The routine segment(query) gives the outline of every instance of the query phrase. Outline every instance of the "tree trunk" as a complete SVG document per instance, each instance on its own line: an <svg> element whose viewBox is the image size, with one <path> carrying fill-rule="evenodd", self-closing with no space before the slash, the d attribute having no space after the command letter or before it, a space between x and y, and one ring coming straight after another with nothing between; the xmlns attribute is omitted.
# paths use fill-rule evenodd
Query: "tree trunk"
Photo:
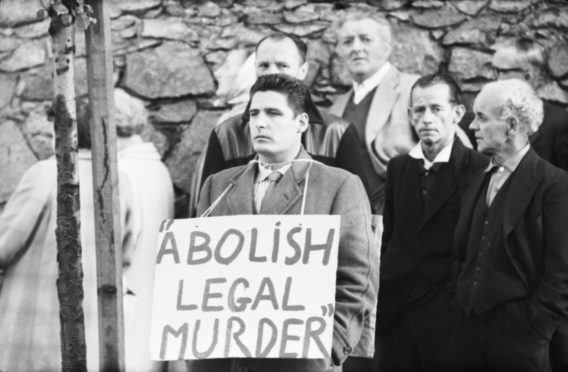
<svg viewBox="0 0 568 372"><path fill-rule="evenodd" d="M52 38L54 57L54 105L57 172L57 224L56 235L58 250L57 257L59 268L57 287L60 306L61 340L62 371L87 371L84 317L82 305L84 294L82 285L83 273L81 259L82 254L80 236L80 209L79 186L77 163L77 134L74 82L74 30L72 16L60 10L64 7L60 4L57 12L51 8L51 22L49 31Z"/></svg>

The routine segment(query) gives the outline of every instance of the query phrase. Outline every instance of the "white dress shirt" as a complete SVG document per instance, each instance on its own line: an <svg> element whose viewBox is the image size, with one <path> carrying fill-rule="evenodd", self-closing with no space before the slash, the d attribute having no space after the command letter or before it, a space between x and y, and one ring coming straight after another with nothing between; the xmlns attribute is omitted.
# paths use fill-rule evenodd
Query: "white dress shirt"
<svg viewBox="0 0 568 372"><path fill-rule="evenodd" d="M280 173L283 176L288 170L292 164L291 162L282 166L282 167L274 171L271 165L265 165L259 162L258 165L258 173L257 178L254 185L254 198L256 210L258 212L260 211L263 199L272 181L270 177L269 177L271 173L276 172Z"/></svg>
<svg viewBox="0 0 568 372"><path fill-rule="evenodd" d="M497 170L493 172L487 189L486 200L487 206L490 206L496 195L501 188L510 176L516 169L521 161L530 149L530 145L528 144L524 147L513 156L505 161L501 161L494 156L491 157L491 160L485 172L490 172L493 168L497 167Z"/></svg>
<svg viewBox="0 0 568 372"><path fill-rule="evenodd" d="M424 160L424 167L427 171L431 168L434 163L445 163L449 162L451 154L452 145L453 145L454 138L452 137L451 142L447 145L436 155L435 159L431 162L427 159L423 152L422 147L420 142L409 152L409 156L415 159Z"/></svg>
<svg viewBox="0 0 568 372"><path fill-rule="evenodd" d="M353 103L357 104L362 101L365 96L379 85L391 67L392 65L387 61L383 66L372 75L361 83L353 82L353 89L354 93L353 98Z"/></svg>

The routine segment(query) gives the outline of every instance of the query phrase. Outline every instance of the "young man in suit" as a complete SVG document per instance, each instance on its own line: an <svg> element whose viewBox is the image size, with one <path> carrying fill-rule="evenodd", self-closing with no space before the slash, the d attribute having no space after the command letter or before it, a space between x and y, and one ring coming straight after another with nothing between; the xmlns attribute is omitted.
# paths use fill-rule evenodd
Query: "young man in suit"
<svg viewBox="0 0 568 372"><path fill-rule="evenodd" d="M552 334L568 315L568 232L565 225L568 218L568 174L540 158L530 146L529 137L538 130L543 118L543 104L529 84L519 79L510 79L487 84L475 99L474 105L475 119L470 125L475 134L478 150L492 156L489 168L475 177L464 195L460 216L455 233L457 278L456 293L461 309L461 315L451 342L456 369L467 371L550 371L549 345Z"/></svg>
<svg viewBox="0 0 568 372"><path fill-rule="evenodd" d="M324 163L347 170L360 176L368 193L376 188L373 174L363 164L367 161L370 165L370 159L361 159L365 153L356 150L361 147L354 127L340 117L320 111L312 101L311 95L306 95L307 112L309 116L309 126L302 136L302 143L307 152L315 159ZM190 214L194 216L194 211L200 190L207 177L217 172L231 167L248 163L255 155L250 136L246 110L245 112L232 117L216 126L212 131L207 145L193 177L190 207ZM266 36L258 42L255 51L255 69L257 77L273 73L283 73L303 81L308 72L309 65L306 59L307 44L295 35L278 32Z"/></svg>
<svg viewBox="0 0 568 372"><path fill-rule="evenodd" d="M465 113L459 84L448 74L434 74L420 77L412 86L409 112L412 125L420 139L418 144L406 154L395 157L388 163L385 193L384 226L381 251L380 292L378 301L376 371L448 371L447 349L454 318L451 307L453 293L450 288L454 228L457 220L461 195L470 177L487 166L488 158L466 147L456 138L455 129Z"/></svg>
<svg viewBox="0 0 568 372"><path fill-rule="evenodd" d="M309 91L300 80L281 74L262 75L252 88L248 122L251 142L256 154L254 160L245 165L224 170L209 177L204 184L198 205L198 217L205 211L211 216L250 214L328 214L341 216L333 341L330 360L320 359L219 359L188 361L190 371L223 371L242 370L275 372L282 371L318 371L337 370L359 341L366 320L373 310L378 292L378 253L371 229L371 218L369 202L362 184L358 177L341 169L330 167L313 160L302 145L301 139L310 124L305 103Z"/></svg>

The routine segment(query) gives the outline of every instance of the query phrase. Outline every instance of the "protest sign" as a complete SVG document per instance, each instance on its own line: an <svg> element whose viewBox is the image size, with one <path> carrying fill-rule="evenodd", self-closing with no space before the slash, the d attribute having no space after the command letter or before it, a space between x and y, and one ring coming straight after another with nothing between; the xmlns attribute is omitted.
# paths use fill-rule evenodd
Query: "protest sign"
<svg viewBox="0 0 568 372"><path fill-rule="evenodd" d="M333 328L340 217L323 215L241 215L164 221L161 226L156 259L155 282L151 331L151 358L159 360L222 358L329 358L330 354Z"/></svg>

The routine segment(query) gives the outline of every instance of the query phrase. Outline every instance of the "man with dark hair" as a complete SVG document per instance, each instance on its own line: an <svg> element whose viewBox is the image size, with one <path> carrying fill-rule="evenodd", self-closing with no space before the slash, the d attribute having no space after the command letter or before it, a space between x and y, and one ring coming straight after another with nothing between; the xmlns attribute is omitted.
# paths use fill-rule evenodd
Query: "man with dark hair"
<svg viewBox="0 0 568 372"><path fill-rule="evenodd" d="M447 349L454 318L451 307L453 292L450 286L454 228L458 217L461 194L471 176L485 167L489 159L464 146L456 137L455 130L465 111L461 101L461 92L457 82L448 74L434 74L421 77L412 85L409 112L411 123L419 138L419 142L409 153L395 157L388 163L385 193L384 226L381 253L380 288L377 315L377 349L375 361L375 371L449 371Z"/></svg>
<svg viewBox="0 0 568 372"><path fill-rule="evenodd" d="M537 92L546 84L544 49L532 39L521 38L505 42L497 45L492 61L493 66L496 76L499 80L514 78L519 78L527 81ZM537 132L532 135L530 139L532 147L540 157L554 165L568 171L568 110L549 101L544 101L544 114L543 121ZM568 363L568 356L566 362Z"/></svg>
<svg viewBox="0 0 568 372"><path fill-rule="evenodd" d="M550 371L549 344L553 333L568 317L568 230L565 225L568 218L568 174L540 158L531 148L529 139L542 123L543 103L527 82L517 78L489 83L483 88L474 101L475 120L469 125L475 134L478 150L492 156L490 166L473 178L463 195L462 206L455 233L456 261L456 296L462 310L451 343L451 354L455 359L455 369L462 371Z"/></svg>
<svg viewBox="0 0 568 372"><path fill-rule="evenodd" d="M258 214L302 214L335 215L341 216L336 283L333 340L329 359L257 359L253 358L194 360L188 361L188 367L192 372L241 370L274 372L287 371L318 372L332 370L340 370L340 366L360 340L365 321L373 310L378 292L378 253L371 229L371 217L368 199L360 179L351 173L314 161L302 146L301 137L310 125L305 102L309 92L300 80L281 74L262 75L252 88L249 112L250 139L256 156L248 164L224 170L209 177L204 184L197 209L198 215L215 216Z"/></svg>
<svg viewBox="0 0 568 372"><path fill-rule="evenodd" d="M360 176L369 194L375 188L373 177L363 164L371 159L360 159L365 154L359 150L361 146L357 137L355 129L344 120L336 116L319 111L313 102L310 95L306 95L307 111L310 125L302 137L302 142L306 150L313 158L326 164L345 169ZM208 143L204 152L202 166L197 167L192 184L192 192L190 206L190 215L194 215L194 211L201 187L206 178L210 175L230 167L246 164L255 154L249 137L248 115L232 117L216 126L211 133ZM256 59L255 64L257 77L272 73L283 73L302 80L307 76L309 66L306 60L307 46L299 37L290 34L278 32L265 37L256 45Z"/></svg>

